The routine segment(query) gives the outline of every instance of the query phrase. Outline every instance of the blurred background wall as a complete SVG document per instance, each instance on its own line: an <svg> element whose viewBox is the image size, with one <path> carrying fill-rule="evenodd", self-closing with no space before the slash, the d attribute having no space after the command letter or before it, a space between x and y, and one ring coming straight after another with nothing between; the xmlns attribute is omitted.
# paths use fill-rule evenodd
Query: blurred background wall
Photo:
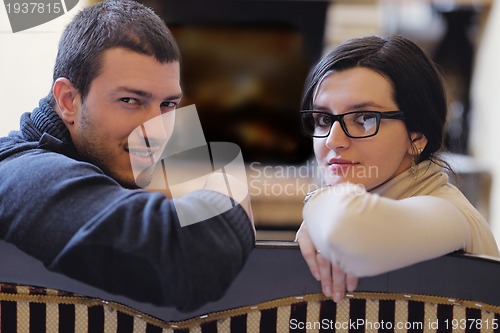
<svg viewBox="0 0 500 333"><path fill-rule="evenodd" d="M499 243L500 237L500 158L499 154L500 138L499 133L500 125L500 109L498 101L498 96L500 89L500 2L494 1L481 39L477 49L471 90L472 108L470 144L470 154L487 167L492 176L489 220Z"/></svg>
<svg viewBox="0 0 500 333"><path fill-rule="evenodd" d="M29 112L37 105L40 98L48 94L51 88L52 80L52 72L59 38L65 26L78 11L86 4L86 0L81 0L78 5L67 13L42 25L23 31L12 33L5 6L0 4L0 97L3 102L0 112L0 136L4 136L11 130L19 128L19 118L22 113Z"/></svg>

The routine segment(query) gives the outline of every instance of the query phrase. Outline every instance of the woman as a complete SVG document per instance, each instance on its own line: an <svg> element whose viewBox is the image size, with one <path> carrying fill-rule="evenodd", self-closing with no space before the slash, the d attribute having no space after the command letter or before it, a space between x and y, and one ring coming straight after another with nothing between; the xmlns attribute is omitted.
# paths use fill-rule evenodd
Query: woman
<svg viewBox="0 0 500 333"><path fill-rule="evenodd" d="M342 299L346 290L353 291L356 287L358 277L374 275L440 256L456 250L463 250L469 253L498 256L498 248L487 223L457 188L449 183L447 174L443 170L448 165L436 155L443 146L443 134L447 111L445 94L441 78L433 63L418 46L403 37L395 36L390 38L366 37L347 41L325 56L312 70L307 80L301 114L304 133L313 137L315 155L326 185L308 196L303 212L304 222L296 235L303 255L312 273L321 282L323 293L337 301Z"/></svg>

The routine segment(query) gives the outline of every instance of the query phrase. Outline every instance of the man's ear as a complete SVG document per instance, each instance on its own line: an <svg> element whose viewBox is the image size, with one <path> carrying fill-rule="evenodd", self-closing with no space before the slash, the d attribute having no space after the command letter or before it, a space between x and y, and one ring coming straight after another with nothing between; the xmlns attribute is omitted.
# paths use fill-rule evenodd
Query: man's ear
<svg viewBox="0 0 500 333"><path fill-rule="evenodd" d="M72 126L75 122L78 115L78 111L80 107L80 95L79 91L75 88L70 80L66 78L59 78L54 82L53 89L53 93L55 100L56 106L56 110L59 115L63 121L67 126Z"/></svg>
<svg viewBox="0 0 500 333"><path fill-rule="evenodd" d="M410 145L408 149L408 154L413 155L420 155L420 154L425 148L428 142L428 140L424 134L419 132L411 132L410 135Z"/></svg>

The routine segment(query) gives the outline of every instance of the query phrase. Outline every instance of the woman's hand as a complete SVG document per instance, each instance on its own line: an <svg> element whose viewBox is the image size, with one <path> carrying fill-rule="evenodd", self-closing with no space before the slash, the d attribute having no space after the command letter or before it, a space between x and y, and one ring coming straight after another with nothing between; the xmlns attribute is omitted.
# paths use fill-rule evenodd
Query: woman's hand
<svg viewBox="0 0 500 333"><path fill-rule="evenodd" d="M306 224L303 223L297 234L296 240L299 244L301 252L313 276L319 281L321 281L322 290L325 296L332 297L335 302L341 301L344 297L346 290L351 292L355 290L358 282L358 278L345 272L339 267L331 263L317 251L308 233Z"/></svg>

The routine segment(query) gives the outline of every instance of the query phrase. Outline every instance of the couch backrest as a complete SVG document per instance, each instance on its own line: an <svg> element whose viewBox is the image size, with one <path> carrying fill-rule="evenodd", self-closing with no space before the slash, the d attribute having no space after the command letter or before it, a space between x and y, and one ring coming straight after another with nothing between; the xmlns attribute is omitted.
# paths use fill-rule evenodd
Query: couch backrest
<svg viewBox="0 0 500 333"><path fill-rule="evenodd" d="M24 266L23 260L28 260L5 244L7 253L0 248L2 266L0 292L0 332L177 332L229 332L233 333L256 332L262 333L301 332L353 331L360 332L391 330L397 332L447 331L500 332L500 262L490 258L452 254L375 277L361 279L357 291L348 295L344 301L336 304L322 295L319 283L312 278L295 243L260 242L253 252L244 269L221 299L190 313L183 313L171 308L157 307L106 293L46 270L41 266ZM13 255L19 256L15 264L9 266L5 260L13 260ZM31 272L31 278L25 275L24 271Z"/></svg>

